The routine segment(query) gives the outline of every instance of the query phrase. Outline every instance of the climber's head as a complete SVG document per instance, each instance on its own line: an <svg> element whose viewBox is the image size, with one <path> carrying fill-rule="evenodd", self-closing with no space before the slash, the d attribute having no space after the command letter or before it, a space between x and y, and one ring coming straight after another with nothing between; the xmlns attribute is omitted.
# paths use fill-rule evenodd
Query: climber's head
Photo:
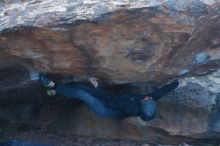
<svg viewBox="0 0 220 146"><path fill-rule="evenodd" d="M142 101L141 107L142 113L145 118L150 120L154 118L156 111L156 102L151 98L153 97L145 96L143 100Z"/></svg>

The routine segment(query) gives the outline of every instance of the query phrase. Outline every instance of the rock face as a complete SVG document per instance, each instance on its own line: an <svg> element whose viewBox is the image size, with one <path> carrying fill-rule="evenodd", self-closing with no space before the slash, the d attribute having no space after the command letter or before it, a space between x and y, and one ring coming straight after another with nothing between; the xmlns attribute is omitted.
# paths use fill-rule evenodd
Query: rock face
<svg viewBox="0 0 220 146"><path fill-rule="evenodd" d="M220 114L219 89L220 87L218 83L220 71L204 77L183 78L179 87L175 90L160 100L157 105L158 109L157 114L155 119L149 122L140 121L142 120L137 117L130 118L120 121L104 118L100 118L87 107L80 102L60 97L54 100L46 96L44 88L35 83L23 84L23 88L21 79L25 80L27 78L25 69L21 67L17 71L17 76L13 76L10 72L13 72L14 67L1 70L1 77L4 76L4 80L1 80L0 85L20 85L19 87L7 88L0 91L0 122L1 136L19 139L26 139L28 140L51 144L48 141L52 142L67 141L75 138L75 135L91 136L100 138L115 139L125 139L142 141L146 141L146 143L161 144L179 144L184 142L187 143L198 144L203 141L211 141L219 145L220 133ZM148 84L137 84L140 88ZM120 85L126 90L126 85ZM49 135L49 138L43 137L48 135ZM58 137L55 139L52 137Z"/></svg>
<svg viewBox="0 0 220 146"><path fill-rule="evenodd" d="M15 131L15 136L25 132L41 131L49 133L58 132L67 134L90 135L104 138L145 140L151 143L168 143L195 142L201 139L220 139L220 106L219 81L220 51L220 0L190 0L186 1L180 0L103 0L49 0L45 1L37 0L8 0L0 2L0 127L3 135L13 135L10 131ZM137 91L146 92L145 87L156 85L176 78L187 77L181 80L181 86L158 102L158 112L156 118L150 122L144 122L137 118L131 118L121 121L100 118L78 102L61 98L55 101L45 97L44 90L38 83L29 80L34 79L37 72L56 74L55 80L62 82L77 80L84 80L92 76L98 77L102 81L117 84L121 84L119 89L128 90L125 83L133 84ZM207 75L203 77L195 77L195 76Z"/></svg>
<svg viewBox="0 0 220 146"><path fill-rule="evenodd" d="M7 1L1 3L0 24L0 44L1 50L11 55L24 59L24 58L41 72L67 74L85 78L89 76L95 76L112 83L119 83L145 81L161 82L185 75L199 75L208 73L218 68L220 55L219 49L220 39L219 29L220 25L218 1L203 0L177 1L171 1L167 0L161 1L154 0L136 1L88 1L59 1L55 0L43 1L31 0L33 1Z"/></svg>

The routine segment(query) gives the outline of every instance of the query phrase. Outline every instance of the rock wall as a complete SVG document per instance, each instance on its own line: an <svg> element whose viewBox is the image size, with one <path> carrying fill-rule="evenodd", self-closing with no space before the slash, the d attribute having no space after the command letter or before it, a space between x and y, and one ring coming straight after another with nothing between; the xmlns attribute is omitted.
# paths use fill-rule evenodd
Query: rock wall
<svg viewBox="0 0 220 146"><path fill-rule="evenodd" d="M0 6L1 11L0 16L0 44L1 50L9 54L20 58L25 59L41 72L67 74L77 76L85 79L90 76L94 76L112 83L123 83L145 81L163 82L183 75L195 76L212 72L219 67L219 39L220 13L218 1L199 0L181 1L171 1L167 0L161 1L154 0L150 1L146 0L142 1L116 1L112 0L108 1L61 1L52 0L48 1L41 1L33 0L31 1L4 1Z"/></svg>
<svg viewBox="0 0 220 146"><path fill-rule="evenodd" d="M33 141L40 141L39 137L43 135L49 135L63 139L69 139L74 138L75 135L90 136L98 138L117 139L145 141L146 143L161 144L177 144L184 143L197 144L206 141L218 144L220 137L220 120L219 85L212 83L217 81L215 78L219 76L219 71L207 76L201 77L184 78L180 80L181 84L177 89L160 100L157 105L158 109L157 114L155 119L149 122L144 122L138 117L128 118L121 121L105 118L100 118L81 102L61 97L57 97L56 99L46 96L46 89L37 83L28 81L28 70L21 66L16 69L16 75L11 73L16 66L13 66L0 71L0 76L5 78L0 81L1 88L0 95L0 122L1 136L19 139L27 139ZM135 87L142 91L142 88L148 87L148 84L140 84L136 83ZM128 90L126 83L125 85L120 85L119 89ZM42 142L48 142L46 137ZM55 139L51 138L55 141L59 141L59 138ZM62 81L65 78L61 77Z"/></svg>
<svg viewBox="0 0 220 146"><path fill-rule="evenodd" d="M130 1L124 0L93 0L49 0L45 1L37 0L9 0L0 2L0 130L3 136L17 136L26 132L35 132L39 131L51 134L53 133L70 135L74 134L116 139L121 138L126 139L145 140L151 143L161 143L176 144L184 142L196 143L202 139L214 139L219 144L220 126L219 68L220 62L220 9L219 0L190 0L186 1L178 0L134 0ZM65 82L76 80L84 80L92 76L98 77L102 81L113 84L121 84L119 89L130 91L124 83L134 84L135 90L148 93L148 86L160 85L170 80L180 78L181 86L158 102L158 110L156 118L150 122L144 122L137 118L131 118L121 121L99 118L79 102L65 99L61 97L54 101L45 95L45 90L39 84L30 80L35 80L37 72L50 73L56 81ZM201 78L197 76L207 75Z"/></svg>

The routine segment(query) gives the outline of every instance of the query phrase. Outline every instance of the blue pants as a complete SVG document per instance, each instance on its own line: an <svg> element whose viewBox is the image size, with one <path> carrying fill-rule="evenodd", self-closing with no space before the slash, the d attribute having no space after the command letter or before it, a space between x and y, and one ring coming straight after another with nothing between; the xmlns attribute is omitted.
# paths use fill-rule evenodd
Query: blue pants
<svg viewBox="0 0 220 146"><path fill-rule="evenodd" d="M72 87L67 85L57 84L55 88L55 89L58 95L59 94L69 98L77 99L82 101L89 106L92 110L93 111L100 116L105 117L111 117L117 119L122 119L126 117L126 115L122 113L121 112L107 107L98 99L85 90L78 88L77 87L73 88Z"/></svg>
<svg viewBox="0 0 220 146"><path fill-rule="evenodd" d="M80 100L85 103L97 114L103 117L111 117L117 119L122 119L131 116L140 116L141 110L141 104L140 106L141 100L146 96L144 95L139 94L133 95L127 95L127 94L115 97L111 97L111 95L108 91L103 88L95 88L90 85L84 85L76 83L71 83L73 84L65 84L67 85L57 84L55 88L55 89L57 93L58 94L71 98ZM152 97L156 101L158 100L164 95L175 89L178 85L178 81L174 81L174 82L168 84L158 89L147 95ZM131 100L131 98L132 97L135 99Z"/></svg>

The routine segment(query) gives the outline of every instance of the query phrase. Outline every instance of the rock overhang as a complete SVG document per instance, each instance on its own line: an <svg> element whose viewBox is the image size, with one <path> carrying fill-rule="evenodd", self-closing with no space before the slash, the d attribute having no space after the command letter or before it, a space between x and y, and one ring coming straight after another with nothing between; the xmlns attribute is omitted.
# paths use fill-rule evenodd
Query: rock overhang
<svg viewBox="0 0 220 146"><path fill-rule="evenodd" d="M157 81L161 82L176 78L180 76L205 74L216 70L219 66L219 31L219 15L218 4L213 2L212 6L200 1L178 2L165 1L161 2L157 1L153 1L134 2L117 4L112 1L104 2L106 7L113 5L118 6L111 10L107 9L101 13L89 13L87 19L79 19L67 10L63 13L57 8L54 12L63 14L63 16L47 13L48 7L42 7L38 6L48 2L31 3L28 1L10 4L4 8L12 11L7 17L2 16L2 20L6 19L10 20L19 18L13 16L17 14L23 17L22 13L17 13L11 10L19 9L19 3L24 6L20 11L28 12L26 15L33 14L36 20L22 17L23 23L11 22L7 26L1 25L2 30L0 40L0 47L8 54L22 58L30 59L33 66L37 68L40 72L67 74L78 76L96 76L104 80L115 83L135 82L146 81ZM85 6L90 5L91 9L98 6L102 8L99 3L95 2L83 1ZM79 6L72 10L73 11L80 14L84 17L83 9ZM71 3L64 2L58 6L69 7ZM47 23L49 16L53 16L57 19L51 19L54 23ZM45 13L49 14L41 18L39 15ZM45 25L38 24L39 21L45 21ZM70 20L66 15L71 16L75 19ZM37 8L34 10L30 9L31 6ZM39 14L32 12L40 10ZM74 11L79 8L81 11Z"/></svg>
<svg viewBox="0 0 220 146"><path fill-rule="evenodd" d="M116 84L140 82L136 84L138 88L142 88L146 86L145 81L149 83L160 82L165 82L172 79L188 76L199 76L209 74L219 68L219 42L220 13L218 1L206 0L199 1L195 0L185 1L156 0L152 1L109 1L59 1L55 0L45 1L39 1L35 0L29 1L15 1L11 0L4 3L0 9L4 9L0 15L0 41L1 53L4 52L11 56L16 56L19 61L29 63L28 67L22 63L19 63L29 70L31 77L35 78L34 70L29 69L31 65L40 72L47 73L57 73L61 75L70 75L80 79L95 76L110 83L118 83ZM155 120L148 123L132 123L130 120L123 122L126 128L121 131L125 134L129 128L129 138L132 138L133 129L139 135L134 137L144 139L147 131L146 129L154 127L165 130L170 135L182 135L195 138L219 138L219 100L218 71L214 75L198 78L186 78L186 87L180 87L160 101L159 112ZM11 84L7 87L5 83L0 87L19 88L19 91L11 91L11 96L17 96L17 93L23 93L20 88L22 83L20 76L28 77L26 70L19 66L10 66L13 68L4 68L1 72L10 75L8 72L18 72ZM106 127L105 122L89 112L85 110L81 113L85 115L82 119L86 122L85 117L95 118L94 122L90 126L99 121L101 127ZM43 102L44 98L28 98L27 105L36 101ZM6 92L1 92L2 98L10 101L10 91ZM0 68L9 62L6 57L0 57ZM44 89L38 90L33 89L33 92L37 92L36 97L44 93ZM21 94L18 98L21 104L19 107L27 107L23 105L24 100ZM30 94L26 86L23 90L27 92L27 98ZM99 130L94 133L93 128L90 132L99 135ZM75 124L69 124L70 128L74 129ZM116 136L110 130L109 136ZM52 122L56 125L58 117ZM3 77L6 79L0 81L8 82L7 78ZM44 110L44 114L51 111ZM113 131L118 129L113 126ZM79 130L80 135L84 132ZM32 84L30 88L36 87ZM12 115L17 114L12 111ZM141 129L138 133L136 129ZM137 127L132 127L136 124ZM81 125L88 126L87 124Z"/></svg>

